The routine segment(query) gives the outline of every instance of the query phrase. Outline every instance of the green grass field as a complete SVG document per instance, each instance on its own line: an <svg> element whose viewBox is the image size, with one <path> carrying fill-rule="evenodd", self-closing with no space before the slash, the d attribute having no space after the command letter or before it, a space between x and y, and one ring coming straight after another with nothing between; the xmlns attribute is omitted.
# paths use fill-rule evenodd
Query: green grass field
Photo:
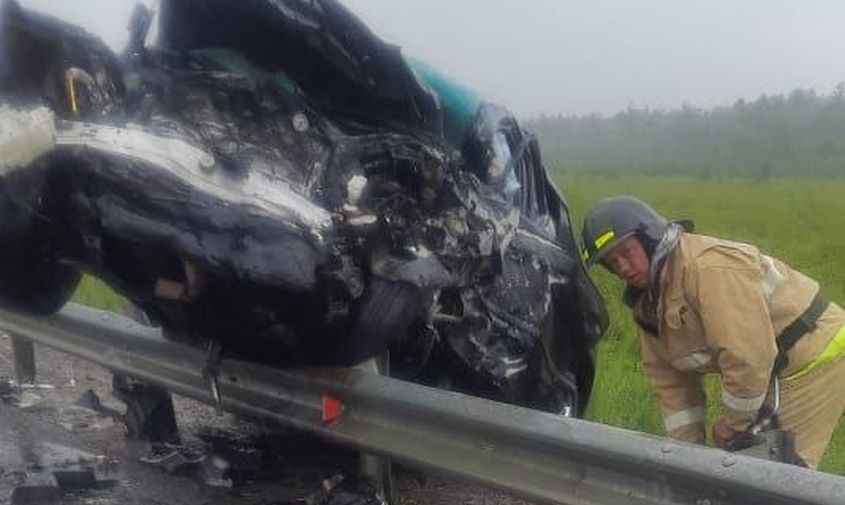
<svg viewBox="0 0 845 505"><path fill-rule="evenodd" d="M839 303L845 303L845 182L780 179L757 184L740 180L704 180L689 178L654 178L632 177L607 178L572 177L561 175L555 180L570 202L575 230L580 230L581 216L593 201L603 196L630 194L643 198L667 216L677 218L694 218L699 232L750 242L821 281L826 295ZM600 345L597 381L588 415L591 420L640 431L662 434L661 418L640 364L636 332L629 314L619 301L622 284L600 268L591 272L607 303L612 324ZM75 298L88 304L119 311L127 303L118 298L99 282L86 277ZM845 421L842 422L826 454L821 469L845 475ZM709 383L712 398L717 398L718 383L714 380ZM710 419L716 415L716 402L712 402Z"/></svg>
<svg viewBox="0 0 845 505"><path fill-rule="evenodd" d="M555 180L568 199L572 210L574 227L580 233L581 218L593 201L604 196L630 194L648 201L656 209L670 218L693 218L698 232L752 243L821 282L824 293L834 301L845 304L845 189L845 183L820 180L777 179L757 184L741 180L705 180L690 178L658 178L626 177L612 178L570 177L559 174ZM662 435L662 420L640 363L636 330L629 313L619 300L623 284L599 267L590 271L607 303L612 324L599 347L597 381L588 414L589 419L618 426ZM822 463L821 470L845 475L845 419L840 424ZM710 420L717 416L719 383L715 377L708 383L711 399Z"/></svg>

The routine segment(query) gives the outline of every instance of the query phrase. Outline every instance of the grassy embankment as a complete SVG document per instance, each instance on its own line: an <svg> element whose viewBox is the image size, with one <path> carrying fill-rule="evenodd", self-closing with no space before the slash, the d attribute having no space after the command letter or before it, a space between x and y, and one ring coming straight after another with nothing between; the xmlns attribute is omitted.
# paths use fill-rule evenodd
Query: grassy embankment
<svg viewBox="0 0 845 505"><path fill-rule="evenodd" d="M760 184L736 180L703 180L691 178L607 178L569 177L560 175L556 180L570 202L576 229L580 228L581 216L590 203L599 197L625 193L642 197L668 216L694 218L700 232L751 242L821 281L825 292L831 299L845 304L845 182L787 180L773 180ZM588 415L590 419L626 428L660 434L662 430L660 417L638 359L638 345L631 317L619 301L620 283L599 268L592 272L607 302L612 324L599 348L599 369L595 391ZM86 277L77 294L77 301L116 310L126 304L98 282ZM822 469L845 475L845 420L840 426L823 462ZM718 383L710 381L711 398L717 398ZM717 402L712 403L711 419Z"/></svg>
<svg viewBox="0 0 845 505"><path fill-rule="evenodd" d="M692 178L659 178L627 177L607 178L575 177L558 174L556 181L567 197L573 212L574 227L580 232L581 217L592 202L603 196L629 194L643 198L668 217L695 219L697 232L749 242L820 281L825 294L842 305L845 301L845 183L820 180L776 179L758 184L742 180L703 180ZM597 382L588 415L590 419L626 428L662 434L662 421L640 364L636 331L629 313L620 301L621 283L600 268L591 272L607 302L612 325L600 345ZM821 470L845 475L845 419L840 424L822 463ZM714 377L708 384L711 420L716 414L719 385Z"/></svg>

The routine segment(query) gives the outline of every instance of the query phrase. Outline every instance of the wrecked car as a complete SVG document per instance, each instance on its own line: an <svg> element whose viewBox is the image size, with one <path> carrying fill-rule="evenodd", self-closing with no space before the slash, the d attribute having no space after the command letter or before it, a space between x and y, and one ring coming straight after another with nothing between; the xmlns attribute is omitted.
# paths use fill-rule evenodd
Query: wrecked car
<svg viewBox="0 0 845 505"><path fill-rule="evenodd" d="M543 166L537 141L504 108L484 102L422 63L405 61L399 49L382 41L336 0L162 0L156 13L139 6L133 14L126 51L117 55L97 38L65 22L4 0L0 4L0 293L1 303L40 315L56 311L70 298L82 272L98 277L135 304L172 339L201 347L214 342L224 353L277 366L350 365L387 352L391 375L559 413L582 413L593 381L593 349L607 322L602 301L582 268L566 205Z"/></svg>

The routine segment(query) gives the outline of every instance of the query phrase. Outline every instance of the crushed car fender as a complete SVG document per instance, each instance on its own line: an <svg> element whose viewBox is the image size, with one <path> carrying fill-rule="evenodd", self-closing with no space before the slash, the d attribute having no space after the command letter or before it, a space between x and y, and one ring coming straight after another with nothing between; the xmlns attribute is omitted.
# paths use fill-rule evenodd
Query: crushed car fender
<svg viewBox="0 0 845 505"><path fill-rule="evenodd" d="M503 108L489 103L419 62L409 65L397 47L384 43L336 0L161 1L158 44L143 45L152 16L142 8L134 14L129 47L121 56L76 27L3 0L0 14L0 108L0 173L0 240L19 243L19 251L0 254L0 300L16 300L20 308L44 314L57 309L71 293L81 270L98 276L145 311L173 339L202 347L212 340L228 354L280 366L312 364L352 364L389 351L392 374L555 412L581 412L592 384L593 347L607 324L603 304L580 264L566 204L543 166L537 141Z"/></svg>

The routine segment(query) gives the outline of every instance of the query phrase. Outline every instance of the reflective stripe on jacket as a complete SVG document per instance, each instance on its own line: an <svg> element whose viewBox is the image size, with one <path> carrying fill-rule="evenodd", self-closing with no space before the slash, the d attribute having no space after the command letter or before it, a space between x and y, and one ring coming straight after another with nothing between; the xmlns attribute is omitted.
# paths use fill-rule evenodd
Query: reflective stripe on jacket
<svg viewBox="0 0 845 505"><path fill-rule="evenodd" d="M668 256L660 277L660 289L655 315L648 317L642 298L634 307L635 318L645 321L656 319L658 336L641 329L641 344L644 366L660 402L667 434L671 437L697 443L704 442L703 427L705 396L702 386L702 374L711 372L721 374L723 415L733 430L744 430L752 421L767 396L770 375L777 352L775 337L807 309L819 288L815 281L750 245L687 233L682 236L675 250ZM789 365L782 375L787 376L804 367L818 355L845 322L845 311L832 303L819 320L817 329L803 336L789 354Z"/></svg>

